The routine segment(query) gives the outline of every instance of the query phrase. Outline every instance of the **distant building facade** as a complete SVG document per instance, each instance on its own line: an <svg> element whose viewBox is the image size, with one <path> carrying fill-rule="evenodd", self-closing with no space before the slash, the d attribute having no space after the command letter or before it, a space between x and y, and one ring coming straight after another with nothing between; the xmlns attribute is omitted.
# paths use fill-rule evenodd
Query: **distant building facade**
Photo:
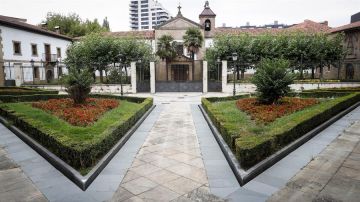
<svg viewBox="0 0 360 202"><path fill-rule="evenodd" d="M130 3L129 7L130 13L130 28L133 30L151 30L155 27L165 22L170 19L170 15L168 11L157 1L151 0L131 0Z"/></svg>
<svg viewBox="0 0 360 202"><path fill-rule="evenodd" d="M10 82L14 83L18 86L26 82L30 83L49 82L50 80L57 79L60 74L65 73L66 69L62 64L62 62L66 56L66 49L72 42L72 38L53 32L43 29L40 27L26 23L26 19L22 19L4 16L0 16L0 85L5 85L6 82Z"/></svg>
<svg viewBox="0 0 360 202"><path fill-rule="evenodd" d="M348 81L355 80L360 80L360 12L351 17L351 23L346 25L335 28L330 30L330 33L333 34L343 32L345 35L344 46L347 52L347 54L338 73L340 78L341 79L350 80ZM337 75L337 71L334 68L334 71L330 72L328 77L336 78L335 75Z"/></svg>

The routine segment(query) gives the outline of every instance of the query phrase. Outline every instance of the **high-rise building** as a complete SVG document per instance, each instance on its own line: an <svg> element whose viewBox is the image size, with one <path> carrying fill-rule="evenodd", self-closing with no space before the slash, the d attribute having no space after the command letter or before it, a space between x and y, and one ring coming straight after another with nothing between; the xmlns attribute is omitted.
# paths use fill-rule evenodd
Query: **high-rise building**
<svg viewBox="0 0 360 202"><path fill-rule="evenodd" d="M130 28L133 30L150 30L154 28L154 27L163 23L170 19L170 15L168 11L157 1L151 0L131 0L130 3Z"/></svg>

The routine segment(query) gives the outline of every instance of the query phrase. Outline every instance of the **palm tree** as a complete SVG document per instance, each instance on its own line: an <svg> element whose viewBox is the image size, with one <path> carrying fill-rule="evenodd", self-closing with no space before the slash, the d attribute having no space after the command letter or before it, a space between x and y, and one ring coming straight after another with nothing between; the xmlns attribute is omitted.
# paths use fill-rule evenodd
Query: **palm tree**
<svg viewBox="0 0 360 202"><path fill-rule="evenodd" d="M174 38L172 36L168 35L162 35L158 40L157 47L158 45L156 55L157 55L163 60L167 60L165 61L171 60L176 57L176 42L173 42Z"/></svg>
<svg viewBox="0 0 360 202"><path fill-rule="evenodd" d="M183 38L184 40L184 46L187 47L188 50L191 54L191 58L193 59L195 58L195 54L202 46L204 39L200 29L196 28L189 28Z"/></svg>

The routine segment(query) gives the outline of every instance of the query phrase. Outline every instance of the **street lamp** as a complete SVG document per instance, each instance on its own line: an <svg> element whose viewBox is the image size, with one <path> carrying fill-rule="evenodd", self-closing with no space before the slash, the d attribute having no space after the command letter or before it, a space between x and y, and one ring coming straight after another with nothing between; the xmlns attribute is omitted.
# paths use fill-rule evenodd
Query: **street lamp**
<svg viewBox="0 0 360 202"><path fill-rule="evenodd" d="M235 79L236 75L235 66L236 68L236 62L238 59L238 55L235 51L232 55L232 59L234 64L233 67L233 85L234 83L233 88L233 96L237 95L236 94L236 83Z"/></svg>
<svg viewBox="0 0 360 202"><path fill-rule="evenodd" d="M218 77L218 81L220 81L220 68L221 60L219 56L217 59L217 65L218 73L217 71Z"/></svg>
<svg viewBox="0 0 360 202"><path fill-rule="evenodd" d="M120 90L121 96L123 96L123 92L122 77L122 56L124 55L120 54L117 56L117 60L119 63L118 67L119 67L118 71L120 72L120 82L121 92ZM114 67L115 65L117 63L114 63Z"/></svg>
<svg viewBox="0 0 360 202"><path fill-rule="evenodd" d="M35 74L34 61L35 60L31 59L30 62L33 72L33 84L34 86Z"/></svg>

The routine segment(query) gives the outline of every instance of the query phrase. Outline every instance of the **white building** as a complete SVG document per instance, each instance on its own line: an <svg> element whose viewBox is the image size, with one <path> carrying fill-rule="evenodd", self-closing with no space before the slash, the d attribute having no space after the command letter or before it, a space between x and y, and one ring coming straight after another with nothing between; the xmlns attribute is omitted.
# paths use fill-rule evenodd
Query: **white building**
<svg viewBox="0 0 360 202"><path fill-rule="evenodd" d="M9 84L13 83L14 80L17 86L18 86L24 83L45 83L57 78L67 70L62 64L62 62L66 56L66 49L72 42L72 38L26 23L26 19L22 19L4 16L0 16L0 85Z"/></svg>
<svg viewBox="0 0 360 202"><path fill-rule="evenodd" d="M130 14L130 28L133 30L151 30L155 27L165 22L170 19L170 15L168 11L157 1L151 0L131 0L129 5L130 9L129 8Z"/></svg>

